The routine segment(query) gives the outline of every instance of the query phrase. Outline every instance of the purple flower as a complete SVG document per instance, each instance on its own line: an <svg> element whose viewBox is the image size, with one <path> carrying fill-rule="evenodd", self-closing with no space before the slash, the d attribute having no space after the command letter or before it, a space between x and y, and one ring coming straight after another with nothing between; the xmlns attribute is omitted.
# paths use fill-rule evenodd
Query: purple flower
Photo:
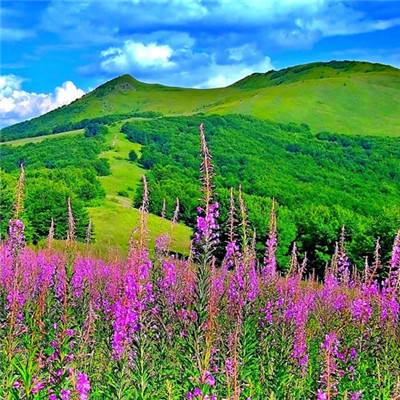
<svg viewBox="0 0 400 400"><path fill-rule="evenodd" d="M214 386L216 382L215 378L214 377L209 371L205 371L203 374L201 381L206 384L210 386Z"/></svg>
<svg viewBox="0 0 400 400"><path fill-rule="evenodd" d="M358 354L356 349L355 348L351 348L350 351L350 358L351 360L355 360L357 358Z"/></svg>
<svg viewBox="0 0 400 400"><path fill-rule="evenodd" d="M18 219L13 219L9 221L9 235L8 239L7 244L12 255L15 256L21 251L25 245L25 240L24 231L25 227L22 221Z"/></svg>
<svg viewBox="0 0 400 400"><path fill-rule="evenodd" d="M70 400L71 394L71 390L65 389L61 389L60 394L60 399L63 400Z"/></svg>
<svg viewBox="0 0 400 400"><path fill-rule="evenodd" d="M227 358L225 361L225 371L228 376L233 376L235 367L234 359L233 361L232 358Z"/></svg>
<svg viewBox="0 0 400 400"><path fill-rule="evenodd" d="M41 390L45 388L45 383L42 381L37 382L35 385L34 384L31 390L32 395L33 394L36 394L40 392Z"/></svg>
<svg viewBox="0 0 400 400"><path fill-rule="evenodd" d="M177 297L179 297L179 293L176 292L175 287L177 280L177 272L175 263L171 260L164 260L162 264L162 271L163 275L159 282L160 287L164 293L168 304L173 305L176 301Z"/></svg>
<svg viewBox="0 0 400 400"><path fill-rule="evenodd" d="M193 395L196 396L202 396L202 394L203 394L201 389L196 387L193 391Z"/></svg>
<svg viewBox="0 0 400 400"><path fill-rule="evenodd" d="M89 393L91 388L89 380L87 375L78 371L77 373L76 386L76 390L79 395L80 400L87 400L89 396Z"/></svg>
<svg viewBox="0 0 400 400"><path fill-rule="evenodd" d="M201 397L203 394L200 388L196 388L191 391L189 391L186 395L187 399L190 400L191 400L197 397Z"/></svg>
<svg viewBox="0 0 400 400"><path fill-rule="evenodd" d="M253 302L257 297L259 293L259 287L258 276L257 272L255 268L255 264L254 260L250 262L250 264L248 274L248 281L247 298L248 302Z"/></svg>
<svg viewBox="0 0 400 400"><path fill-rule="evenodd" d="M267 303L265 307L264 307L260 310L263 315L262 320L262 322L265 322L271 325L273 321L273 303L274 302L270 301L268 302Z"/></svg>
<svg viewBox="0 0 400 400"><path fill-rule="evenodd" d="M69 337L71 337L75 335L75 331L72 329L66 329L65 334Z"/></svg>
<svg viewBox="0 0 400 400"><path fill-rule="evenodd" d="M114 311L113 334L112 339L112 343L113 357L116 359L120 359L124 352L127 345L131 342L133 333L139 329L138 322L138 314L133 309L129 301L126 299L123 301L119 301L115 304Z"/></svg>
<svg viewBox="0 0 400 400"><path fill-rule="evenodd" d="M360 391L355 391L357 392L353 392L351 395L351 396L350 400L360 400L362 397L362 392Z"/></svg>
<svg viewBox="0 0 400 400"><path fill-rule="evenodd" d="M345 246L345 227L343 226L341 230L340 241L336 245L335 252L333 257L333 261L334 267L339 282L345 285L348 285L350 281L350 262L347 256Z"/></svg>
<svg viewBox="0 0 400 400"><path fill-rule="evenodd" d="M385 287L382 291L380 298L380 319L382 324L388 321L393 325L396 325L399 319L400 311L400 304L398 299L391 287Z"/></svg>
<svg viewBox="0 0 400 400"><path fill-rule="evenodd" d="M371 317L373 312L372 307L368 299L362 298L358 298L353 301L351 307L351 313L353 318L357 321L364 324L368 322Z"/></svg>
<svg viewBox="0 0 400 400"><path fill-rule="evenodd" d="M208 205L208 210L204 210L200 207L197 209L198 213L195 233L194 238L194 242L199 245L202 245L206 247L212 247L216 245L218 241L218 233L217 233L219 226L217 222L219 215L218 208L219 210L219 204L216 202ZM204 250L210 250L209 248Z"/></svg>
<svg viewBox="0 0 400 400"><path fill-rule="evenodd" d="M226 269L231 269L234 267L235 259L239 257L240 256L239 247L235 241L229 241L225 249L226 251L224 259L224 265Z"/></svg>
<svg viewBox="0 0 400 400"><path fill-rule="evenodd" d="M155 249L157 253L161 254L166 252L170 243L170 239L169 235L165 234L162 234L156 238L155 245Z"/></svg>
<svg viewBox="0 0 400 400"><path fill-rule="evenodd" d="M322 391L321 389L318 389L317 394L317 400L326 400L328 399L327 394Z"/></svg>
<svg viewBox="0 0 400 400"><path fill-rule="evenodd" d="M22 387L22 385L20 381L15 381L12 386L14 389L18 389Z"/></svg>

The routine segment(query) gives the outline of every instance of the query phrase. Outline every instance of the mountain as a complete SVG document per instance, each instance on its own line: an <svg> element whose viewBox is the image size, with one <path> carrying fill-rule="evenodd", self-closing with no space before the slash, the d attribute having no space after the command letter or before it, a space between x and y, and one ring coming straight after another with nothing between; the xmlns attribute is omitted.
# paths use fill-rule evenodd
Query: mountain
<svg viewBox="0 0 400 400"><path fill-rule="evenodd" d="M324 131L338 132L346 134L400 136L400 70L386 65L352 61L333 61L307 64L265 73L252 74L228 87L216 89L191 89L144 83L128 75L124 75L107 82L76 101L39 117L2 129L2 141L14 138L36 136L49 133L68 122L76 122L86 119L115 114L149 111L155 111L170 115L187 115L196 113L219 114L240 113L280 122L307 123L313 132Z"/></svg>

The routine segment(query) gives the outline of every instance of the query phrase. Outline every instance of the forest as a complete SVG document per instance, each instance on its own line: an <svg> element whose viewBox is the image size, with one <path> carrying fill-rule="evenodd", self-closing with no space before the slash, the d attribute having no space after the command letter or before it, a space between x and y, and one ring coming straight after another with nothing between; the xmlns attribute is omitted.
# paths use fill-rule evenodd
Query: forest
<svg viewBox="0 0 400 400"><path fill-rule="evenodd" d="M67 228L66 213L67 198L72 198L76 220L76 233L78 238L84 238L89 220L86 209L88 205L103 198L105 193L96 177L110 174L107 161L98 157L104 146L104 139L103 135L49 139L40 143L27 144L19 147L1 146L0 151L1 164L0 219L0 230L2 239L6 236L8 222L12 214L15 195L14 189L17 175L22 164L26 170L26 195L27 199L24 215L24 221L26 225L26 236L28 241L35 243L46 237L53 217L56 226L55 237L60 239L65 238Z"/></svg>
<svg viewBox="0 0 400 400"><path fill-rule="evenodd" d="M150 212L161 214L165 198L167 215L172 216L175 199L179 196L181 207L181 217L189 224L194 225L197 200L200 195L198 187L199 149L196 127L204 120L215 167L215 187L219 202L222 219L226 218L229 202L229 191L232 186L236 191L241 184L248 209L250 223L260 237L266 232L268 211L273 197L279 205L280 261L283 266L287 262L290 246L295 240L300 251L307 252L311 266L321 269L329 259L338 233L344 224L348 233L348 250L356 264L362 266L364 257L372 255L376 237L380 237L383 248L388 249L393 235L400 223L400 144L397 138L386 138L340 135L329 132L311 133L306 124L278 124L240 115L223 116L208 116L200 115L191 117L166 117L152 120L128 122L121 128L130 140L143 144L140 164L148 170L147 176L151 195ZM139 205L141 200L139 188L134 204ZM263 251L263 242L257 244L261 255Z"/></svg>

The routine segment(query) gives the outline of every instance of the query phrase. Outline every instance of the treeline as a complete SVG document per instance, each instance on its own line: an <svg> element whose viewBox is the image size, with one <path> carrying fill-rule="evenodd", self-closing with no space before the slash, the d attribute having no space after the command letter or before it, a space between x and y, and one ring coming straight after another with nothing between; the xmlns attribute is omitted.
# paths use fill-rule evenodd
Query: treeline
<svg viewBox="0 0 400 400"><path fill-rule="evenodd" d="M80 129L85 129L91 126L102 125L108 125L129 118L154 118L162 116L162 114L158 112L150 111L141 112L135 111L128 113L118 113L96 118L89 118L81 120L77 122L69 122L57 124L55 127L51 128L42 123L39 123L39 119L35 125L35 119L19 123L9 127L1 129L0 142L8 141L28 137L34 137ZM64 119L64 121L69 119L67 114Z"/></svg>
<svg viewBox="0 0 400 400"><path fill-rule="evenodd" d="M27 227L26 231L28 240L35 243L47 236L52 217L55 222L55 238L65 238L67 229L67 198L71 197L76 226L76 234L78 239L84 239L89 220L86 207L99 199L103 198L105 194L97 178L100 175L108 175L110 171L108 161L97 157L104 147L104 137L100 135L92 138L83 137L65 137L46 140L40 143L33 143L18 147L1 146L0 151L1 182L0 201L0 233L2 239L6 235L7 225L12 215L15 192L15 185L19 172L20 165L23 164L26 172L26 195L23 219Z"/></svg>
<svg viewBox="0 0 400 400"><path fill-rule="evenodd" d="M207 137L214 159L216 190L221 207L222 220L226 220L230 187L237 188L241 183L248 209L251 225L258 233L265 232L268 224L268 212L272 197L280 203L279 218L281 240L280 259L282 264L295 240L301 252L307 252L312 267L322 268L329 259L342 225L347 226L348 238L348 251L360 267L364 256L372 256L375 237L380 236L384 250L388 253L395 230L400 224L400 145L398 140L389 138L351 137L322 132L316 136L312 134L306 124L276 124L245 116L224 116L166 117L150 121L136 121L125 124L121 129L130 140L143 145L140 163L149 170L147 175L150 189L150 211L160 215L164 198L166 199L168 216L172 216L176 197L181 201L181 218L187 223L193 225L196 217L196 206L201 195L199 191L199 142L197 129L200 122L205 122ZM136 197L136 206L140 201L140 189ZM259 242L260 257L264 246Z"/></svg>

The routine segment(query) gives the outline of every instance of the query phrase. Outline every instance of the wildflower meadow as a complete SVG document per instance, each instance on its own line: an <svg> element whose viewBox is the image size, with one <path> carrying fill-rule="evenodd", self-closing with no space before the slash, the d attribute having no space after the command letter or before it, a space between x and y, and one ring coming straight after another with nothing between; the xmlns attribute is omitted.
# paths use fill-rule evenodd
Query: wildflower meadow
<svg viewBox="0 0 400 400"><path fill-rule="evenodd" d="M346 227L342 228L331 260L326 266L323 276L308 267L306 254L298 254L294 241L288 267L278 265L276 254L279 243L277 224L279 205L273 200L269 217L269 230L266 234L264 258L257 257L255 234L248 221L246 206L240 187L230 191L230 209L227 221L220 221L218 200L213 192L213 166L204 131L204 126L200 124L202 195L189 256L174 254L171 250L171 231L158 237L154 250L148 246L148 228L149 190L144 176L139 226L132 232L128 254L125 258L111 252L107 259L95 259L90 254L91 228L89 224L86 244L78 246L75 236L74 203L67 201L68 233L63 250L57 249L54 238L54 222L50 227L45 247L34 250L25 244L23 214L25 174L22 166L17 188L13 217L9 223L9 235L0 248L0 399L76 399L221 399L316 399L321 400L400 399L400 229L394 238L391 256L383 255L377 238L374 259L365 259L365 265L354 265L346 254ZM179 219L179 200L173 218L172 230ZM228 234L223 236L219 233L223 225Z"/></svg>

